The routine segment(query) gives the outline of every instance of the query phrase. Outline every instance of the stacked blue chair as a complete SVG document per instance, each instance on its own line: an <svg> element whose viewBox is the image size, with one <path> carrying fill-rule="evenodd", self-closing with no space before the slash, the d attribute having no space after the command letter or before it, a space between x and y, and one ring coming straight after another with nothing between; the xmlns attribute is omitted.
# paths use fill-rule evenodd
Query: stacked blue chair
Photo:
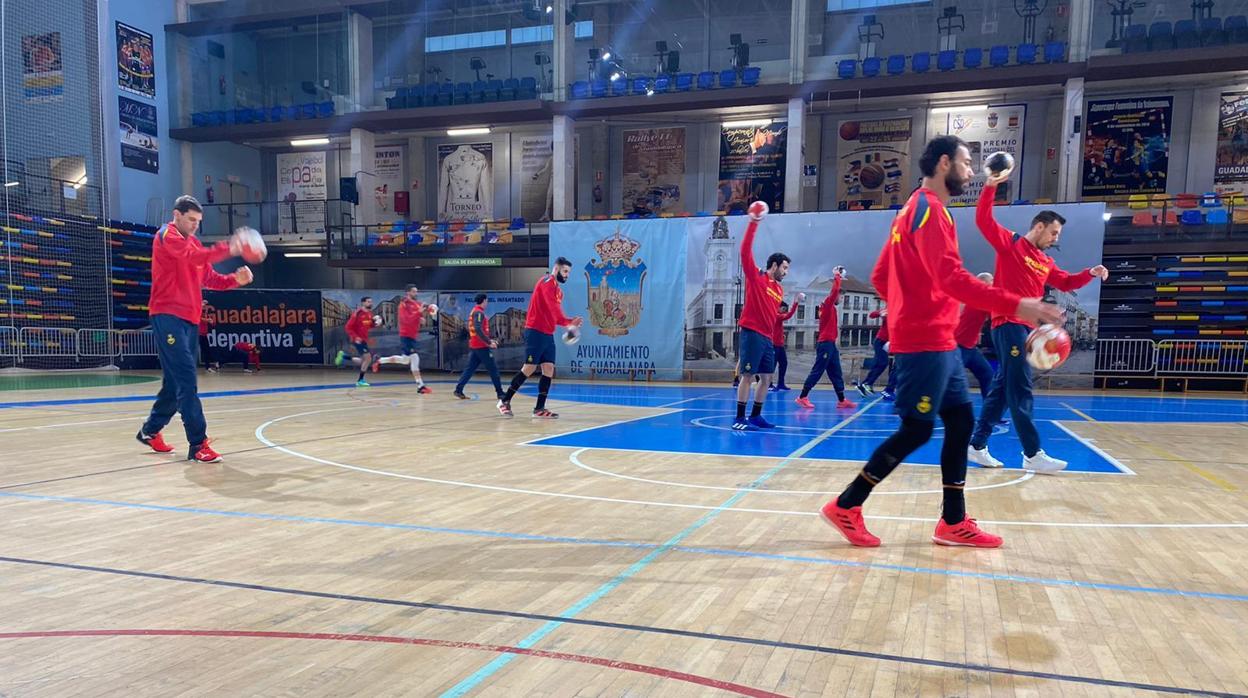
<svg viewBox="0 0 1248 698"><path fill-rule="evenodd" d="M1050 41L1045 44L1044 49L1044 61L1047 63L1055 63L1064 62L1065 58L1065 43L1058 41Z"/></svg>
<svg viewBox="0 0 1248 698"><path fill-rule="evenodd" d="M498 101L501 97L501 92L503 84L503 81L498 79L493 79L486 82L485 101L490 102Z"/></svg>
<svg viewBox="0 0 1248 698"><path fill-rule="evenodd" d="M1036 44L1032 43L1023 43L1018 46L1016 50L1016 57L1017 63L1021 65L1034 64L1037 58L1038 48Z"/></svg>
<svg viewBox="0 0 1248 698"><path fill-rule="evenodd" d="M869 57L863 60L862 69L862 73L864 77L876 77L879 75L881 68L881 59L877 57Z"/></svg>
<svg viewBox="0 0 1248 698"><path fill-rule="evenodd" d="M486 82L482 80L476 80L471 85L471 91L469 101L476 103L485 102Z"/></svg>
<svg viewBox="0 0 1248 698"><path fill-rule="evenodd" d="M1180 49L1197 48L1201 45L1199 30L1197 24L1194 20L1180 20L1174 24L1174 47Z"/></svg>
<svg viewBox="0 0 1248 698"><path fill-rule="evenodd" d="M641 76L637 76L632 79L632 95L645 95L649 87L650 78Z"/></svg>
<svg viewBox="0 0 1248 698"><path fill-rule="evenodd" d="M853 59L846 59L838 62L837 67L837 73L839 78L844 79L851 79L855 77L857 73L857 60Z"/></svg>
<svg viewBox="0 0 1248 698"><path fill-rule="evenodd" d="M520 79L520 88L519 99L537 99L537 83L535 78L531 77L525 77Z"/></svg>
<svg viewBox="0 0 1248 698"><path fill-rule="evenodd" d="M1130 25L1125 28L1123 39L1123 48L1124 52L1129 53L1141 52L1149 50L1149 42L1147 33L1148 29L1145 25Z"/></svg>
<svg viewBox="0 0 1248 698"><path fill-rule="evenodd" d="M951 50L943 50L938 53L937 60L937 68L941 71L950 71L956 69L957 51Z"/></svg>
<svg viewBox="0 0 1248 698"><path fill-rule="evenodd" d="M743 86L755 86L759 84L761 73L761 68L757 66L748 66L743 71L741 81Z"/></svg>
<svg viewBox="0 0 1248 698"><path fill-rule="evenodd" d="M519 91L519 80L512 78L508 78L502 82L500 89L500 99L506 101L517 99Z"/></svg>
<svg viewBox="0 0 1248 698"><path fill-rule="evenodd" d="M983 50L980 48L968 48L963 53L963 67L967 69L976 69L981 67L983 63Z"/></svg>
<svg viewBox="0 0 1248 698"><path fill-rule="evenodd" d="M675 76L674 81L674 90L678 92L687 92L693 90L694 76L692 73L680 73Z"/></svg>
<svg viewBox="0 0 1248 698"><path fill-rule="evenodd" d="M1007 65L1009 61L1009 47L1005 45L992 46L989 52L989 63L991 67L1001 67Z"/></svg>
<svg viewBox="0 0 1248 698"><path fill-rule="evenodd" d="M586 99L589 95L589 84L585 81L577 81L571 84L571 99Z"/></svg>
<svg viewBox="0 0 1248 698"><path fill-rule="evenodd" d="M931 54L927 52L923 52L914 54L911 59L911 64L913 72L918 73L925 73L929 71L931 66Z"/></svg>
<svg viewBox="0 0 1248 698"><path fill-rule="evenodd" d="M599 98L606 97L608 93L608 81L603 79L596 79L590 83L590 95L595 98Z"/></svg>
<svg viewBox="0 0 1248 698"><path fill-rule="evenodd" d="M455 87L453 83L447 82L443 82L438 88L437 104L440 106L447 106L454 104Z"/></svg>
<svg viewBox="0 0 1248 698"><path fill-rule="evenodd" d="M895 54L888 57L886 67L888 75L893 76L905 74L906 56L903 54Z"/></svg>
<svg viewBox="0 0 1248 698"><path fill-rule="evenodd" d="M334 115L334 106L332 101L324 101L317 104L317 112L316 114L317 118L327 118Z"/></svg>
<svg viewBox="0 0 1248 698"><path fill-rule="evenodd" d="M667 75L660 75L655 78L654 83L654 91L657 93L664 93L668 92L671 85L671 78Z"/></svg>
<svg viewBox="0 0 1248 698"><path fill-rule="evenodd" d="M1153 22L1149 28L1149 48L1154 51L1163 50L1169 50L1174 48L1173 26L1167 21Z"/></svg>
<svg viewBox="0 0 1248 698"><path fill-rule="evenodd" d="M629 91L628 79L622 76L610 81L610 94L613 96L626 96Z"/></svg>
<svg viewBox="0 0 1248 698"><path fill-rule="evenodd" d="M436 83L426 84L424 90L424 95L423 104L426 106L436 106L444 103L442 100L442 94L443 86Z"/></svg>
<svg viewBox="0 0 1248 698"><path fill-rule="evenodd" d="M1228 43L1248 43L1248 17L1241 15L1227 17L1224 24L1224 28Z"/></svg>
<svg viewBox="0 0 1248 698"><path fill-rule="evenodd" d="M1226 36L1223 30L1222 22L1221 18L1212 17L1202 19L1199 25L1199 36L1202 45L1207 46L1221 45L1226 43Z"/></svg>
<svg viewBox="0 0 1248 698"><path fill-rule="evenodd" d="M466 104L471 102L472 88L471 84L467 82L460 82L455 85L453 101L454 104Z"/></svg>
<svg viewBox="0 0 1248 698"><path fill-rule="evenodd" d="M702 90L715 89L716 74L712 71L703 71L698 74L697 79L697 89Z"/></svg>
<svg viewBox="0 0 1248 698"><path fill-rule="evenodd" d="M720 72L719 77L719 86L722 88L726 88L735 87L737 84L737 75L735 70L731 69L725 69Z"/></svg>

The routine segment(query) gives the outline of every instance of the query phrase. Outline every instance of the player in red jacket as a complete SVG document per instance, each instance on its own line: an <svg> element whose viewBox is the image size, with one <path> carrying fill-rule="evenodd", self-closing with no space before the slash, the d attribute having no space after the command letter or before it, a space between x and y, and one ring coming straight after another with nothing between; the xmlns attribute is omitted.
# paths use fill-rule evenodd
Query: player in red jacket
<svg viewBox="0 0 1248 698"><path fill-rule="evenodd" d="M433 391L424 384L420 368L420 358L418 353L418 340L423 318L427 315L431 317L436 313L436 305L424 305L418 299L418 289L415 284L406 285L405 296L399 304L398 314L401 354L379 358L376 364L401 364L408 365L413 378L417 385L419 394L429 394Z"/></svg>
<svg viewBox="0 0 1248 698"><path fill-rule="evenodd" d="M469 313L467 330L469 339L470 358L456 385L453 394L458 399L464 400L471 399L462 391L479 366L485 365L496 391L497 398L501 400L505 395L501 387L500 376L491 350L498 348L498 342L491 338L489 320L487 315L488 295L484 293L478 293L474 299L475 304Z"/></svg>
<svg viewBox="0 0 1248 698"><path fill-rule="evenodd" d="M898 375L895 406L902 426L875 450L863 469L839 497L826 503L820 515L855 546L874 547L881 542L865 528L861 507L875 486L932 436L938 415L944 425L944 442L941 451L943 508L932 538L935 544L993 548L1002 545L1002 538L982 531L966 513L963 493L967 466L966 452L975 422L966 377L953 335L960 303L1048 323L1061 317L1056 306L983 284L963 268L954 222L945 205L950 198L961 194L973 174L969 147L957 136L940 136L929 142L919 162L924 179L895 218L870 280L888 305L891 349Z"/></svg>
<svg viewBox="0 0 1248 698"><path fill-rule="evenodd" d="M844 266L836 266L833 271L833 282L831 290L820 306L818 319L819 327L816 348L816 359L796 401L799 406L808 409L813 409L814 405L809 399L810 394L825 372L832 383L838 398L837 407L844 409L857 407L855 403L846 399L840 356L836 343L838 339L837 308L843 279L846 274Z"/></svg>
<svg viewBox="0 0 1248 698"><path fill-rule="evenodd" d="M890 368L889 333L887 317L888 311L886 307L867 313L867 319L881 318L881 324L872 342L873 352L872 366L867 375L863 380L855 384L856 389L864 397L868 397L874 394L874 383L885 370L889 371L888 381L882 396L884 400L891 402L894 398L895 372Z"/></svg>
<svg viewBox="0 0 1248 698"><path fill-rule="evenodd" d="M749 220L740 248L745 291L744 305L739 320L740 333L736 416L731 428L738 431L761 429L774 429L775 425L763 418L761 412L776 359L774 336L779 307L783 299L783 289L781 282L787 274L791 259L779 251L768 256L765 269L758 268L753 253L754 238L758 227L767 212L766 205L756 201L749 209ZM746 417L745 411L756 377L758 381L750 416Z"/></svg>
<svg viewBox="0 0 1248 698"><path fill-rule="evenodd" d="M552 267L551 273L542 277L535 286L528 309L524 333L525 341L525 362L496 406L503 416L511 417L513 413L510 404L511 400L523 384L540 366L541 372L537 401L533 413L534 418L555 419L559 415L546 408L547 396L554 376L556 353L554 338L555 329L559 326L578 327L582 324L582 318L565 316L562 307L563 293L560 286L566 282L570 274L571 261L560 255Z"/></svg>
<svg viewBox="0 0 1248 698"><path fill-rule="evenodd" d="M999 364L971 440L970 461L986 467L1001 467L1002 463L987 451L987 441L1008 406L1014 425L1023 448L1023 468L1042 474L1053 474L1065 468L1067 463L1045 453L1031 415L1033 402L1031 368L1025 357L1025 341L1036 324L1013 313L993 311L992 316L992 338ZM977 206L976 223L981 233L997 253L994 280L995 285L1022 296L1043 295L1046 285L1068 292L1084 287L1096 278L1106 279L1109 271L1101 264L1071 275L1061 269L1045 251L1058 242L1065 219L1055 211L1041 211L1032 220L1030 229L1023 235L1014 233L995 222L993 208L997 187L1009 179L1009 170L988 177Z"/></svg>
<svg viewBox="0 0 1248 698"><path fill-rule="evenodd" d="M255 344L244 341L239 341L231 348L227 362L236 361L242 364L244 373L250 374L261 370L259 349Z"/></svg>
<svg viewBox="0 0 1248 698"><path fill-rule="evenodd" d="M163 375L161 387L148 418L135 438L161 454L174 450L163 439L161 432L176 412L181 414L189 445L188 459L205 463L219 462L223 459L209 444L202 407L197 393L196 354L198 326L202 318L202 289L225 290L246 285L252 281L253 275L249 267L241 266L231 275L220 274L212 268L212 264L240 254L243 246L238 235L205 248L195 236L202 218L202 206L192 197L184 194L175 201L172 221L162 226L154 238L152 253L152 278L149 313Z"/></svg>
<svg viewBox="0 0 1248 698"><path fill-rule="evenodd" d="M360 364L360 369L356 387L369 387L370 385L364 378L365 373L376 358L368 343L370 330L378 325L377 318L373 312L373 298L366 296L361 299L357 308L348 319L344 327L350 344L356 349L357 356L351 358L351 362ZM342 366L346 358L346 352L341 350L337 354L334 362L336 366Z"/></svg>
<svg viewBox="0 0 1248 698"><path fill-rule="evenodd" d="M786 301L780 304L772 336L776 359L776 374L777 382L770 386L769 392L777 392L790 390L784 381L787 372L788 360L786 346L787 334L784 329L784 323L791 319L796 313L801 302L805 301L805 293L798 293L795 302L791 307Z"/></svg>

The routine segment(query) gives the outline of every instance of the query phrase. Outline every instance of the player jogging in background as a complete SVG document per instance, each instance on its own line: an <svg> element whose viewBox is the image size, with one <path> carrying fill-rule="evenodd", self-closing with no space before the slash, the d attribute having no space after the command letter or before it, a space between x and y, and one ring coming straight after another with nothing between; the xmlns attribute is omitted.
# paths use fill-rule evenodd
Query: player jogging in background
<svg viewBox="0 0 1248 698"><path fill-rule="evenodd" d="M424 316L431 312L432 306L426 306L417 300L418 288L413 284L408 284L405 290L405 295L399 305L398 312L400 343L400 354L378 358L377 364L401 364L408 365L413 378L418 387L417 394L429 394L433 391L424 384L420 368L420 358L417 352L419 334Z"/></svg>
<svg viewBox="0 0 1248 698"><path fill-rule="evenodd" d="M804 383L801 393L795 402L801 407L812 410L815 406L809 399L810 394L825 372L833 386L838 399L837 408L856 408L856 404L846 398L840 357L838 347L837 304L846 270L842 265L834 268L834 276L831 290L820 306L818 319L819 327L816 348L816 359Z"/></svg>
<svg viewBox="0 0 1248 698"><path fill-rule="evenodd" d="M503 416L511 417L513 413L510 404L513 397L524 383L540 366L541 372L537 402L532 414L535 418L556 419L559 415L546 408L547 398L554 374L556 354L554 332L558 326L578 327L583 323L580 317L567 318L562 309L563 292L560 286L567 281L572 263L564 257L559 257L553 266L550 274L543 276L536 284L529 304L524 332L525 342L525 362L520 370L513 378L509 387L497 403L497 408Z"/></svg>
<svg viewBox="0 0 1248 698"><path fill-rule="evenodd" d="M740 250L745 290L744 306L739 320L740 332L736 416L732 426L732 430L774 429L775 425L763 418L761 413L776 358L773 338L783 292L781 282L786 275L790 264L790 258L778 252L769 255L765 269L758 268L753 253L753 242L758 227L768 210L765 203L756 200L748 209L749 222L741 242ZM758 381L750 416L747 420L745 413L751 389L757 377Z"/></svg>
<svg viewBox="0 0 1248 698"><path fill-rule="evenodd" d="M786 376L788 362L787 351L785 347L786 339L786 333L783 325L796 314L799 305L805 298L805 293L799 293L792 307L786 302L782 302L779 307L772 338L775 349L777 372L776 383L770 387L769 392L777 392L791 390L784 382Z"/></svg>
<svg viewBox="0 0 1248 698"><path fill-rule="evenodd" d="M172 221L162 226L153 239L151 289L149 303L150 318L162 372L162 384L147 420L136 435L137 440L159 453L169 453L174 449L164 441L161 432L176 412L181 414L189 445L188 460L206 463L220 462L222 458L210 445L201 403L197 391L196 339L201 318L203 289L226 290L249 284L254 279L250 267L243 266L229 276L221 274L212 269L212 264L241 254L242 245L239 234L205 249L195 236L202 218L202 208L194 197L185 194L175 201Z"/></svg>
<svg viewBox="0 0 1248 698"><path fill-rule="evenodd" d="M365 373L375 359L374 355L368 344L370 330L376 325L373 312L373 301L371 297L365 295L361 300L359 305L349 318L344 328L347 334L349 343L354 347L358 355L352 358L352 363L359 363L360 369L355 387L369 387L370 385L364 378ZM340 350L335 357L335 366L342 366L346 357L345 351Z"/></svg>
<svg viewBox="0 0 1248 698"><path fill-rule="evenodd" d="M845 490L821 509L821 516L855 546L874 547L881 542L865 528L861 507L871 493L901 462L930 439L938 416L945 427L940 462L944 506L932 537L935 544L992 548L1001 546L1002 538L983 531L966 515L964 493L967 465L966 451L975 422L966 377L953 335L958 318L958 303L1047 322L1061 317L1057 307L983 284L963 269L954 222L946 207L947 200L962 193L973 174L968 146L956 136L939 136L928 143L921 158L922 183L895 217L870 281L889 307L890 341L897 375L895 408L901 419L901 427L875 450L861 472Z"/></svg>
<svg viewBox="0 0 1248 698"><path fill-rule="evenodd" d="M498 347L497 342L491 338L488 318L486 312L489 297L484 293L478 293L474 299L474 306L469 313L468 326L470 359L460 377L453 394L457 398L463 400L470 399L462 391L480 365L485 365L495 388L497 397L500 401L504 399L504 393L501 385L499 372L493 356L492 350Z"/></svg>
<svg viewBox="0 0 1248 698"><path fill-rule="evenodd" d="M993 429L1008 406L1023 449L1023 468L1042 474L1053 474L1065 468L1067 463L1046 454L1041 447L1041 440L1032 418L1033 401L1031 367L1025 356L1025 342L1035 323L1010 313L994 311L992 315L992 339L999 364L975 428L968 457L971 462L986 467L1001 467L1002 463L988 452L987 444ZM1054 211L1041 211L1032 220L1030 230L1024 235L1015 234L997 223L992 212L998 186L1008 180L1010 171L988 177L977 205L976 222L980 232L997 253L994 282L997 286L1023 296L1043 295L1046 285L1068 292L1084 287L1095 278L1107 279L1108 271L1102 264L1071 275L1060 268L1045 251L1058 242L1065 219Z"/></svg>
<svg viewBox="0 0 1248 698"><path fill-rule="evenodd" d="M895 373L890 364L888 312L887 307L869 312L867 318L872 319L881 318L881 324L872 343L874 353L872 361L872 366L864 380L854 386L863 397L868 397L874 393L874 383L885 370L889 371L888 381L882 396L886 401L892 401L894 397Z"/></svg>

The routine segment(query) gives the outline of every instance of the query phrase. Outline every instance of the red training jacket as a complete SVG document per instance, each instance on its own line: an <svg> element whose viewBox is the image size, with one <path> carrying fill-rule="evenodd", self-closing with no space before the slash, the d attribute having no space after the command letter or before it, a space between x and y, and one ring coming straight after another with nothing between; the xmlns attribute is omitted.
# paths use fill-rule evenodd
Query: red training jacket
<svg viewBox="0 0 1248 698"><path fill-rule="evenodd" d="M990 314L986 311L964 306L954 333L956 343L960 348L975 349L979 343L983 326Z"/></svg>
<svg viewBox="0 0 1248 698"><path fill-rule="evenodd" d="M374 325L373 320L374 315L373 311L360 308L353 312L345 325L345 329L350 339L367 342L369 338L369 332Z"/></svg>
<svg viewBox="0 0 1248 698"><path fill-rule="evenodd" d="M766 271L758 268L753 255L752 246L757 225L749 225L742 240L740 250L745 286L745 299L739 322L741 328L753 330L766 337L774 338L775 326L775 319L779 314L778 306L783 299L783 289L781 283L771 278Z"/></svg>
<svg viewBox="0 0 1248 698"><path fill-rule="evenodd" d="M230 257L229 246L223 240L206 249L195 236L185 236L170 222L161 227L153 240L152 259L152 281L149 300L149 315L168 314L198 325L202 317L202 289L227 290L239 286L234 276L217 273L210 265Z"/></svg>
<svg viewBox="0 0 1248 698"><path fill-rule="evenodd" d="M1025 237L1012 232L996 223L993 213L993 204L997 186L985 186L977 205L976 222L981 234L997 252L994 285L1024 297L1034 298L1043 296L1046 284L1067 292L1084 287L1095 278L1088 268L1076 274L1070 274L1060 269L1052 259ZM1008 323L1020 324L1029 327L1035 326L1012 315L1013 307L1003 312L992 312L992 328Z"/></svg>
<svg viewBox="0 0 1248 698"><path fill-rule="evenodd" d="M489 323L484 310L480 305L474 305L470 312L468 319L469 347L472 349L484 349L489 348L489 344L491 340ZM479 317L482 330L482 334L479 336L476 331L475 324L475 320Z"/></svg>
<svg viewBox="0 0 1248 698"><path fill-rule="evenodd" d="M947 209L934 191L921 187L914 192L895 218L871 278L873 284L888 305L887 322L891 339L890 353L909 353L935 351L950 351L956 348L953 331L957 323L959 302L1003 314L1015 312L1020 298L1017 294L989 286L978 280L965 269L960 256L955 224Z"/></svg>
<svg viewBox="0 0 1248 698"><path fill-rule="evenodd" d="M399 304L398 315L399 335L404 338L417 339L419 334L425 308L424 304L404 298Z"/></svg>
<svg viewBox="0 0 1248 698"><path fill-rule="evenodd" d="M533 329L542 333L553 335L557 326L567 326L572 320L564 315L562 308L563 292L558 281L553 275L547 274L540 279L535 286L530 302L525 325L526 329Z"/></svg>
<svg viewBox="0 0 1248 698"><path fill-rule="evenodd" d="M833 281L832 289L820 306L819 328L817 342L837 341L839 337L836 305L839 301L842 279L837 275Z"/></svg>

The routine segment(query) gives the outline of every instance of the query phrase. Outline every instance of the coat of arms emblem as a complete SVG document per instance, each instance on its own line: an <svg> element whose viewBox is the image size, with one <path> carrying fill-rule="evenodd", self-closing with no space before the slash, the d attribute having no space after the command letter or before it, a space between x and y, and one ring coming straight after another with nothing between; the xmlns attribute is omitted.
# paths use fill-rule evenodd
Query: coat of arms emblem
<svg viewBox="0 0 1248 698"><path fill-rule="evenodd" d="M642 245L638 242L625 236L618 229L614 235L598 241L594 246L599 258L586 264L585 273L587 282L589 321L602 335L614 338L626 335L640 321L642 310L642 291L647 270L644 260L634 257Z"/></svg>

